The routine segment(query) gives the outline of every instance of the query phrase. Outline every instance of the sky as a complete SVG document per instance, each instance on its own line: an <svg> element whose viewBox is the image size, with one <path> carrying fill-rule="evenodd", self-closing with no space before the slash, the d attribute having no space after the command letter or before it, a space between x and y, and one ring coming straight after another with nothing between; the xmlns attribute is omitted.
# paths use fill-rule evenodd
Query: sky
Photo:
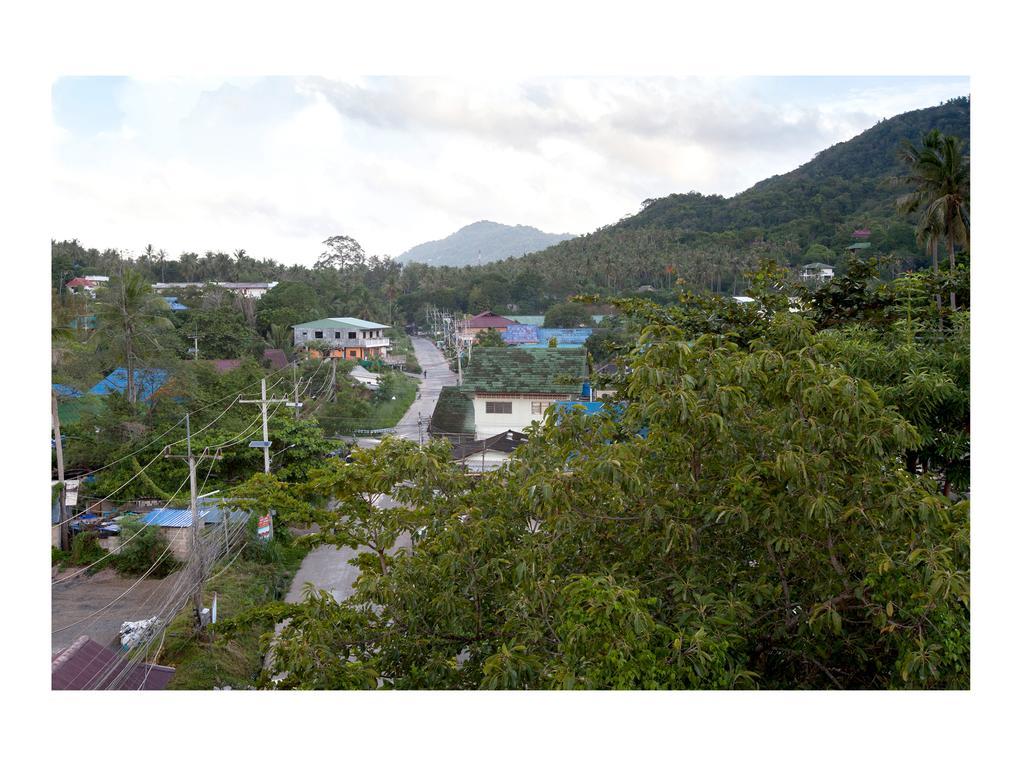
<svg viewBox="0 0 1024 768"><path fill-rule="evenodd" d="M52 90L52 237L137 254L149 243L176 258L183 251L233 251L242 247L253 257L312 265L330 235L354 236L368 254L396 256L421 242L439 239L476 220L531 225L548 232L583 234L637 212L645 199L694 190L731 196L768 177L794 169L831 145L849 139L887 117L970 93L968 77L848 77L650 78L598 77L500 79L380 77L298 77L151 79L120 77L67 77L55 81Z"/></svg>

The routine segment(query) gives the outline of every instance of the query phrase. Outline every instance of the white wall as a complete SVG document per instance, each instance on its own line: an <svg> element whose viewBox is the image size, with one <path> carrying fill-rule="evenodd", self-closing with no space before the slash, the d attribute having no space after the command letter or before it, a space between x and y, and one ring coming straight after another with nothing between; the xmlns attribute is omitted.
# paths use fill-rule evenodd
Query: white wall
<svg viewBox="0 0 1024 768"><path fill-rule="evenodd" d="M476 430L475 439L488 438L511 429L520 432L533 421L541 421L544 413L538 414L532 413L532 402L541 402L543 408L558 400L566 399L566 395L551 395L529 396L518 398L479 395L474 398L474 406ZM486 413L486 402L512 402L512 414Z"/></svg>

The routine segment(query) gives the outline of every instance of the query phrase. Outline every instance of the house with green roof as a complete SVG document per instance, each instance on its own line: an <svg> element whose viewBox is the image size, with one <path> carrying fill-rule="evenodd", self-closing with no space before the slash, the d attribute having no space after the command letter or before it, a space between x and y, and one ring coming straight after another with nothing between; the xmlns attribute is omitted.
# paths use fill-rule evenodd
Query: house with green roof
<svg viewBox="0 0 1024 768"><path fill-rule="evenodd" d="M390 326L351 317L329 317L293 326L294 342L295 346L302 349L308 349L311 343L320 343L327 347L331 357L353 360L380 359L387 357L391 344L390 340L384 333Z"/></svg>
<svg viewBox="0 0 1024 768"><path fill-rule="evenodd" d="M469 425L465 399L472 398L475 439L485 439L509 430L520 432L534 421L541 421L548 406L557 401L571 399L580 393L582 384L588 378L587 351L581 348L555 348L475 347L463 374L463 383L459 390L459 399L450 394L453 413L462 418L461 427L464 431ZM442 411L444 419L451 414ZM435 415L432 425L438 421Z"/></svg>

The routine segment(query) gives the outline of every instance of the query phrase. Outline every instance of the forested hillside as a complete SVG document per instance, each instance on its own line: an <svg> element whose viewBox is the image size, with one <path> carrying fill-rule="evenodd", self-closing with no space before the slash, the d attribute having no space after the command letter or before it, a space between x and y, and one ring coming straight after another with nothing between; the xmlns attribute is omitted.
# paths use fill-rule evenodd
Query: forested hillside
<svg viewBox="0 0 1024 768"><path fill-rule="evenodd" d="M901 191L892 181L903 170L897 154L903 140L917 143L932 128L964 140L964 153L969 155L970 105L966 97L885 120L851 140L828 148L794 171L762 181L730 199L691 192L645 201L642 212L584 236L572 238L537 252L477 266L426 265L364 255L358 244L345 237L330 237L320 261L313 268L255 259L247 253L182 253L177 260L151 246L136 259L125 260L116 251L88 249L76 242L53 243L52 279L55 290L74 275L111 274L128 262L151 280L276 280L305 284L316 294L320 311L364 316L388 322L413 322L427 305L477 312L482 310L540 312L578 292L620 297L652 288L667 300L679 278L693 289L727 296L743 292L748 286L744 276L765 257L791 267L810 261L825 261L842 269L853 229L869 228L871 247L863 255L888 257L881 276L887 278L931 263L915 239L913 217L898 215L895 202ZM335 265L335 245L343 240L355 245L355 256Z"/></svg>
<svg viewBox="0 0 1024 768"><path fill-rule="evenodd" d="M420 244L399 255L396 260L405 264L414 262L437 266L462 266L483 264L510 257L520 256L543 249L573 237L571 234L551 234L532 227L523 225L511 226L489 221L479 221L462 228L445 238Z"/></svg>

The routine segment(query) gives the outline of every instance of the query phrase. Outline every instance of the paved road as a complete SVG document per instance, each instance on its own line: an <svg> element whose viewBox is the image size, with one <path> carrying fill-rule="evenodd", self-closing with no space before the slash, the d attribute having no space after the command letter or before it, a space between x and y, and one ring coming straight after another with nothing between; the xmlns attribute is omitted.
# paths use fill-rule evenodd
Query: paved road
<svg viewBox="0 0 1024 768"><path fill-rule="evenodd" d="M306 582L314 584L317 588L330 591L337 600L344 600L354 592L353 584L359 573L358 569L347 561L356 556L356 551L349 548L338 549L332 546L322 546L313 550L307 555L295 577L286 598L287 602L300 602ZM414 401L396 427L396 434L403 438L416 441L420 438L421 428L417 421L423 418L422 434L425 439L425 421L432 413L442 386L456 383L456 374L451 372L442 354L431 342L414 336L411 340L419 363L427 375L421 381L420 398ZM384 496L378 505L384 509L394 504L390 498ZM374 440L360 440L359 445L373 445L379 442ZM406 537L398 541L398 547L406 547L409 543Z"/></svg>
<svg viewBox="0 0 1024 768"><path fill-rule="evenodd" d="M449 369L447 362L434 344L424 338L412 337L411 339L418 362L426 374L420 383L419 399L415 400L397 425L395 434L403 438L416 441L421 437L426 438L426 424L434 410L442 386L457 384L457 375ZM418 424L422 423L422 430Z"/></svg>

